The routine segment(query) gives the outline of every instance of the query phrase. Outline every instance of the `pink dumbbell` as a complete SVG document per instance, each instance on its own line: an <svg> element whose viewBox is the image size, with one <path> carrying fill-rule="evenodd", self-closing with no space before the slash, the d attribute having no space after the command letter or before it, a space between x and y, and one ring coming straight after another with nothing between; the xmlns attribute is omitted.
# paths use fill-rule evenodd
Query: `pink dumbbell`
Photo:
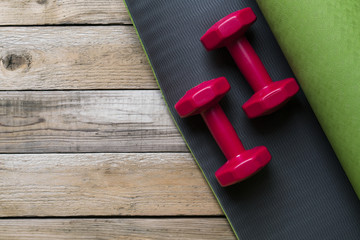
<svg viewBox="0 0 360 240"><path fill-rule="evenodd" d="M270 114L279 108L298 92L299 87L294 78L289 78L281 81L273 82L258 56L244 35L247 30L256 20L256 16L250 7L235 12L223 18L212 26L201 38L201 42L208 51L223 47L227 48L234 59L236 63L255 93L242 107L249 118L253 118L264 115Z"/></svg>
<svg viewBox="0 0 360 240"><path fill-rule="evenodd" d="M256 147L250 150L245 150L236 132L218 103L230 89L230 85L225 77L221 77L208 81L204 82L186 92L186 94L176 103L175 108L182 118L198 114L202 116L211 133L227 159L227 161L221 168L216 171L215 175L221 186L228 186L246 179L259 171L268 164L271 159L271 155L265 146Z"/></svg>

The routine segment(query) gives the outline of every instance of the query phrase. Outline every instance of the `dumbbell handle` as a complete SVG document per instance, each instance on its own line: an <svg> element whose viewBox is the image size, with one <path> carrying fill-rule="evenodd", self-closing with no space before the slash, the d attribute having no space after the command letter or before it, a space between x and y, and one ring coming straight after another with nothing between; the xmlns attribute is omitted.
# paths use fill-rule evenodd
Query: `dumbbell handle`
<svg viewBox="0 0 360 240"><path fill-rule="evenodd" d="M260 59L244 35L236 41L232 42L226 46L227 48L234 59L237 65L255 92L263 88L272 83L272 80Z"/></svg>
<svg viewBox="0 0 360 240"><path fill-rule="evenodd" d="M215 139L225 156L228 160L238 155L245 150L243 145L240 140L235 130L230 122L219 104L215 104L214 106L203 112L201 114L211 133Z"/></svg>

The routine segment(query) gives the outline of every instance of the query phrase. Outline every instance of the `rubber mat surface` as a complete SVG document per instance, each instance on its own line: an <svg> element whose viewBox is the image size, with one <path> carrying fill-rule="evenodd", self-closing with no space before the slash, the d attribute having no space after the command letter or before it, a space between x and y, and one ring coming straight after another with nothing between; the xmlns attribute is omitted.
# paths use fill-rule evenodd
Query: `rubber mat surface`
<svg viewBox="0 0 360 240"><path fill-rule="evenodd" d="M211 52L206 51L199 40L203 33L220 18L232 12L245 7L252 7L258 17L258 21L252 26L247 35L250 42L263 61L271 76L275 81L294 76L255 2L251 0L206 1L188 0L178 1L160 0L156 1L144 0L125 0L127 5L171 113L209 184L213 190L236 234L239 239L360 239L360 204L343 170L305 97L301 92L281 110L269 116L254 120L249 120L240 107L253 93L225 48ZM272 162L262 171L246 181L227 188L220 187L215 178L214 173L226 160L199 115L185 119L179 119L173 105L184 95L187 90L204 81L225 75L233 88L220 103L247 149L260 145L267 146L273 157Z"/></svg>
<svg viewBox="0 0 360 240"><path fill-rule="evenodd" d="M313 109L336 153L354 188L360 199L360 69L360 0L334 0L330 1L322 0L315 1L307 0L286 0L281 2L274 0L259 0L260 5L270 24Z"/></svg>

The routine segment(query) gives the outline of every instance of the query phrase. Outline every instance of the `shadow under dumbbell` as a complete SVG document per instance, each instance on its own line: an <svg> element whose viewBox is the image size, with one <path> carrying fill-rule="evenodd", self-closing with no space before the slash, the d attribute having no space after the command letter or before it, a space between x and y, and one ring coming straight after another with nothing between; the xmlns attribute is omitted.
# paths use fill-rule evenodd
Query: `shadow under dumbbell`
<svg viewBox="0 0 360 240"><path fill-rule="evenodd" d="M286 124L291 118L296 117L297 114L301 114L300 112L304 111L303 108L304 107L302 103L296 97L292 99L287 103L287 104L280 109L273 113L272 114L261 117L254 119L249 120L251 124L251 126L259 132L259 133L268 135L269 134L273 134L280 130L280 129L285 127L288 124Z"/></svg>
<svg viewBox="0 0 360 240"><path fill-rule="evenodd" d="M271 169L267 166L255 175L242 182L233 185L225 188L224 191L228 193L228 197L233 201L235 201L241 204L245 204L250 202L252 200L256 202L260 192L261 194L265 190L269 190L269 189L273 183L272 178L273 180L273 176L271 173ZM243 194L231 194L234 192L240 192Z"/></svg>

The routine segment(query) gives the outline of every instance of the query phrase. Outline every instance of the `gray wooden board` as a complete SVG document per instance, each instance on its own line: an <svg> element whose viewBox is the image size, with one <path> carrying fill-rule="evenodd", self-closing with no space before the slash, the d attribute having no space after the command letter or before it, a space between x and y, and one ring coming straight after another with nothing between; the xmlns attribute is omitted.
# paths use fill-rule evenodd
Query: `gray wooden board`
<svg viewBox="0 0 360 240"><path fill-rule="evenodd" d="M206 52L199 40L203 33L220 18L234 11L248 6L252 7L259 19L246 35L275 81L294 76L255 2L250 0L230 0L225 2L213 0L203 1L190 0L178 1L159 0L155 1L146 0L142 1L125 0L130 12L171 112L205 176L217 197L239 239L360 239L360 204L334 153L302 91L281 110L272 115L254 120L248 120L240 107L253 93L226 50L222 49L211 52ZM183 119L178 117L173 106L187 90L204 81L221 76L227 77L232 87L232 91L220 102L247 149L263 144L267 146L273 157L272 162L261 172L245 182L225 188L219 186L214 176L215 171L224 164L226 160L199 116Z"/></svg>
<svg viewBox="0 0 360 240"><path fill-rule="evenodd" d="M29 153L100 152L183 152L188 151L171 118L166 112L166 107L162 100L159 90L143 90L131 91L121 90L103 91L98 90L94 91L0 91L0 153Z"/></svg>

